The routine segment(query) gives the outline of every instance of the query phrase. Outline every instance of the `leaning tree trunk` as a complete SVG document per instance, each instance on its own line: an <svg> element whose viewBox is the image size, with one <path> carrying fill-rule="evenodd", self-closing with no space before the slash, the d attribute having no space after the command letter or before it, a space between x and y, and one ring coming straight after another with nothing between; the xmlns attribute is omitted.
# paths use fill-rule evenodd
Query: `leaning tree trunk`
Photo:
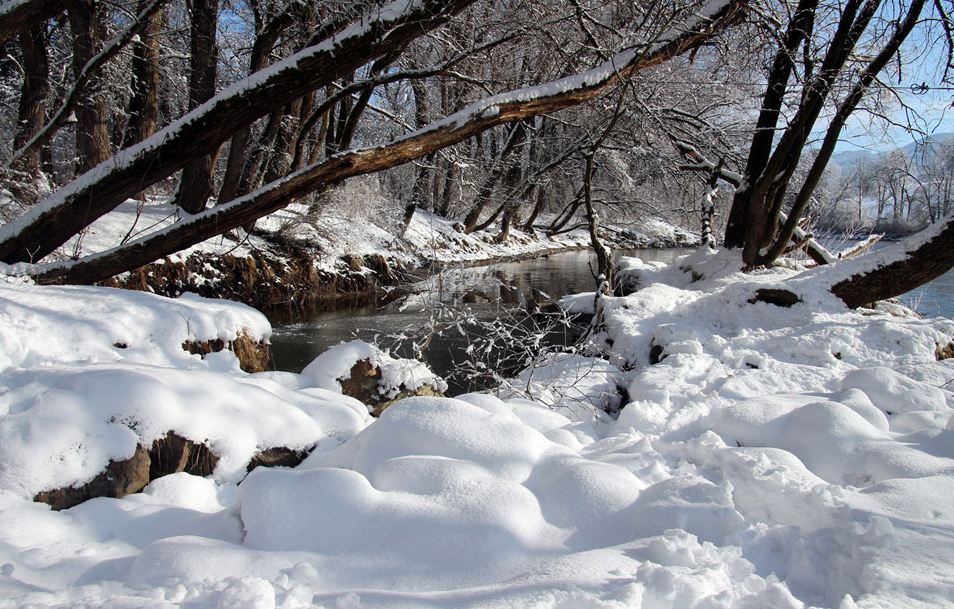
<svg viewBox="0 0 954 609"><path fill-rule="evenodd" d="M873 254L858 257L854 262L862 264L869 259L868 266L833 285L830 291L852 308L861 307L878 301L899 296L928 283L954 268L954 214L945 220L908 239L877 252L878 259L872 258ZM835 263L831 268L836 268L845 263ZM895 261L885 264L880 263L886 259Z"/></svg>
<svg viewBox="0 0 954 609"><path fill-rule="evenodd" d="M218 0L193 0L191 10L191 67L189 109L193 110L214 96L215 89L217 54L216 35ZM203 210L212 192L212 182L214 166L218 156L219 147L210 153L194 160L184 167L174 203L186 212L193 214Z"/></svg>

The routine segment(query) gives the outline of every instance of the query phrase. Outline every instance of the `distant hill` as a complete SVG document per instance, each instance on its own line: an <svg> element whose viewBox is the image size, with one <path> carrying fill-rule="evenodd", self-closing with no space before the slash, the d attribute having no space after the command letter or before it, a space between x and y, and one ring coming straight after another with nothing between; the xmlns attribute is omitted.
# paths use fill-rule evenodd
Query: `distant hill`
<svg viewBox="0 0 954 609"><path fill-rule="evenodd" d="M842 168L848 168L860 163L868 163L876 161L881 155L890 153L892 151L873 151L857 149L834 153L831 159L831 164ZM936 143L943 143L954 139L954 133L937 133L928 137L923 144L911 143L901 148L911 159L917 154L929 154Z"/></svg>
<svg viewBox="0 0 954 609"><path fill-rule="evenodd" d="M847 168L863 162L870 162L877 158L879 153L872 152L864 150L850 150L834 153L831 158L830 164L844 168Z"/></svg>

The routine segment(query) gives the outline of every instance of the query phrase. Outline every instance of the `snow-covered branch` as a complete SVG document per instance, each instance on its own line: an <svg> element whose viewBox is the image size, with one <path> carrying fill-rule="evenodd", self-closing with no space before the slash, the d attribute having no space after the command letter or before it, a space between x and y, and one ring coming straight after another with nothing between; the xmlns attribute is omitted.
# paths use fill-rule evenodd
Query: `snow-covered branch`
<svg viewBox="0 0 954 609"><path fill-rule="evenodd" d="M676 33L647 49L638 47L625 50L592 70L539 85L483 98L458 112L387 144L341 153L269 184L248 195L193 216L152 235L120 247L76 261L52 264L29 271L38 281L80 283L95 282L127 269L144 264L245 224L279 209L325 184L394 167L464 140L498 125L580 104L595 97L636 72L656 65L703 44L720 31L741 18L745 0L720 0Z"/></svg>
<svg viewBox="0 0 954 609"><path fill-rule="evenodd" d="M202 105L141 143L124 150L56 192L17 220L0 228L0 259L8 263L40 260L65 242L77 232L147 186L171 175L191 161L213 151L239 128L301 96L331 83L373 60L404 46L410 41L445 23L476 0L398 0L320 43L307 48L230 86Z"/></svg>

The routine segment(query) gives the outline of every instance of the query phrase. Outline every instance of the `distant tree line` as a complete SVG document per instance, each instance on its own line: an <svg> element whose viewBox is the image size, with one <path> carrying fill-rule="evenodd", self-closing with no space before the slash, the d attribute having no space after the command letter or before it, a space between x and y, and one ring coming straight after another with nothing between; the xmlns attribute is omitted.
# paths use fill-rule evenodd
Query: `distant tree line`
<svg viewBox="0 0 954 609"><path fill-rule="evenodd" d="M863 157L855 162L833 168L824 187L818 195L822 199L812 211L819 230L842 233L876 232L897 235L906 235L939 221L954 211L954 137L927 138L916 145Z"/></svg>

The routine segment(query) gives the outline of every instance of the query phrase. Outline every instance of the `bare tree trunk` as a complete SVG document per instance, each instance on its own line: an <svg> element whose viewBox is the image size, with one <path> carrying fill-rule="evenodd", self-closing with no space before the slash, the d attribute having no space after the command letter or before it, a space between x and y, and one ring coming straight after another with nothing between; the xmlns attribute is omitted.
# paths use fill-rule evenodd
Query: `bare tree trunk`
<svg viewBox="0 0 954 609"><path fill-rule="evenodd" d="M279 119L275 136L269 148L269 154L265 164L262 182L267 183L279 178L287 173L291 166L292 161L291 152L298 129L302 103L301 97L287 106Z"/></svg>
<svg viewBox="0 0 954 609"><path fill-rule="evenodd" d="M44 125L50 88L49 83L49 65L45 37L45 29L42 25L25 29L19 36L19 44L21 51L21 59L24 75L21 87L16 130L13 142L14 151L22 148ZM16 200L23 206L33 206L38 202L40 190L40 149L34 148L28 153L13 160L9 175L0 173L4 178L2 186L9 188Z"/></svg>
<svg viewBox="0 0 954 609"><path fill-rule="evenodd" d="M403 222L405 231L410 223L417 208L425 205L429 191L430 171L429 166L433 161L433 155L427 155L423 163L416 164L416 172L415 179L411 194L411 198L406 207ZM415 120L415 128L419 129L425 126L429 121L429 111L427 89L423 81L419 79L413 79L410 84L414 96Z"/></svg>
<svg viewBox="0 0 954 609"><path fill-rule="evenodd" d="M597 258L596 278L597 282L597 294L611 295L613 282L613 266L612 253L599 236L598 232L599 228L598 218L592 197L592 181L594 170L594 159L596 150L595 149L586 154L586 163L584 177L584 203L587 221L587 226L591 242L591 246Z"/></svg>
<svg viewBox="0 0 954 609"><path fill-rule="evenodd" d="M566 226L583 204L584 194L583 188L580 188L574 197L555 218L551 222L547 229L547 236L551 237L563 231Z"/></svg>
<svg viewBox="0 0 954 609"><path fill-rule="evenodd" d="M31 28L41 25L46 21L56 17L72 5L75 0L30 0L23 2L6 2L0 9L0 48L7 41Z"/></svg>
<svg viewBox="0 0 954 609"><path fill-rule="evenodd" d="M452 202L457 194L459 194L457 180L460 171L456 163L450 158L445 159L445 177L440 200L440 208L436 210L438 214L444 217L448 217L450 212Z"/></svg>
<svg viewBox="0 0 954 609"><path fill-rule="evenodd" d="M216 33L218 6L218 0L192 0L190 13L191 19L191 63L189 109L193 110L214 96L215 90L217 55ZM194 160L184 167L174 202L179 207L188 213L194 214L204 209L211 194L214 165L218 156L219 148L217 147L210 153Z"/></svg>
<svg viewBox="0 0 954 609"><path fill-rule="evenodd" d="M127 148L144 140L155 133L159 107L159 64L160 42L159 37L162 21L161 11L150 16L140 34L140 39L133 44L132 74L130 87L132 92L128 107L128 120L123 137L122 147ZM150 4L150 0L138 0L137 13L143 13ZM144 201L145 190L133 197Z"/></svg>
<svg viewBox="0 0 954 609"><path fill-rule="evenodd" d="M540 186L535 186L536 197L536 201L530 214L521 226L522 230L529 232L533 232L535 223L544 206L545 200L544 188Z"/></svg>
<svg viewBox="0 0 954 609"><path fill-rule="evenodd" d="M719 163L712 171L707 181L703 201L701 220L701 240L703 245L714 248L716 245L712 229L714 213L715 213L715 197L718 191L718 181L724 164L724 160L720 159Z"/></svg>
<svg viewBox="0 0 954 609"><path fill-rule="evenodd" d="M110 143L106 120L106 105L101 90L102 80L100 75L92 77L79 99L75 108L76 124L76 137L77 173L84 173L110 157ZM73 68L75 76L79 79L85 66L97 52L97 48L105 37L104 25L101 16L102 6L94 0L79 0L72 4L69 10L69 16L73 37Z"/></svg>
<svg viewBox="0 0 954 609"><path fill-rule="evenodd" d="M251 136L251 125L247 124L238 129L232 137L229 149L229 155L226 168L218 198L218 205L233 200L239 193L245 174L246 159L248 155L248 146ZM290 13L284 12L277 16L257 35L252 49L249 68L249 74L253 74L266 66L269 54L280 36L292 24L292 17Z"/></svg>
<svg viewBox="0 0 954 609"><path fill-rule="evenodd" d="M19 37L24 73L18 111L18 122L13 144L15 150L20 149L37 133L44 124L50 88L49 81L49 62L47 52L44 27L36 26L21 33ZM14 164L13 169L34 175L39 171L40 155L39 150L33 150Z"/></svg>
<svg viewBox="0 0 954 609"><path fill-rule="evenodd" d="M742 187L734 198L726 234L726 246L743 248L743 262L749 267L770 264L787 246L800 214L792 214L783 232L788 239L775 241L785 195L807 141L831 91L836 78L843 71L854 48L879 9L880 0L848 0L841 9L837 27L831 34L822 64L805 86L796 112L766 161L761 142L753 141ZM779 114L774 105L775 87L784 92L790 75L783 70L777 76L773 73L768 91L763 99L763 117L767 108L773 111L776 122ZM789 34L798 38L812 31L814 16L814 11L806 24L799 24L798 13L789 26ZM805 185L809 190L799 194L806 204L815 185L812 180L815 173L811 172ZM776 61L791 62L791 58L778 59L791 51L783 45L779 49ZM871 81L861 78L862 92ZM837 117L830 127L839 129ZM921 7L911 8L918 14ZM821 158L827 162L824 149ZM888 42L886 50L894 43ZM769 256L763 254L768 248Z"/></svg>
<svg viewBox="0 0 954 609"><path fill-rule="evenodd" d="M524 121L518 121L511 126L506 143L477 192L476 199L472 208L464 219L464 232L469 233L484 229L492 223L501 211L500 209L487 220L481 223L480 216L494 188L504 175L507 161L513 151L523 146L526 140L526 125Z"/></svg>
<svg viewBox="0 0 954 609"><path fill-rule="evenodd" d="M759 177L769 162L776 128L781 117L781 109L787 89L787 84L794 67L794 57L797 49L812 30L818 0L800 0L777 52L768 79L767 86L748 157L745 175ZM750 203L753 184L746 182L737 190L729 215L724 240L725 247L744 248L749 224L763 224L760 212L761 207Z"/></svg>

